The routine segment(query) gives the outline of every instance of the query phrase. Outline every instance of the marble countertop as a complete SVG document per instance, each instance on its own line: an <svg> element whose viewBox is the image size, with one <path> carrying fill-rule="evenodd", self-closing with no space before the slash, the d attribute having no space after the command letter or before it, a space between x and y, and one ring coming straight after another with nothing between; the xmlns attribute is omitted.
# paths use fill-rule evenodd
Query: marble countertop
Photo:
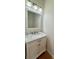
<svg viewBox="0 0 79 59"><path fill-rule="evenodd" d="M36 34L29 34L25 36L25 41L26 43L39 39L48 35L44 34L46 33L40 32Z"/></svg>

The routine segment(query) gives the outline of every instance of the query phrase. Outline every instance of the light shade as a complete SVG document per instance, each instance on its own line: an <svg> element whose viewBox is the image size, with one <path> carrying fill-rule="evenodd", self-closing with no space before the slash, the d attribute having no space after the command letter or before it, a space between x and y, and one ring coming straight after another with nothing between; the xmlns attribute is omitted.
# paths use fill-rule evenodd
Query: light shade
<svg viewBox="0 0 79 59"><path fill-rule="evenodd" d="M38 9L38 6L36 5L33 6L34 9Z"/></svg>
<svg viewBox="0 0 79 59"><path fill-rule="evenodd" d="M27 6L32 7L33 4L31 2L27 1L26 4Z"/></svg>
<svg viewBox="0 0 79 59"><path fill-rule="evenodd" d="M42 8L37 9L41 12L42 12Z"/></svg>

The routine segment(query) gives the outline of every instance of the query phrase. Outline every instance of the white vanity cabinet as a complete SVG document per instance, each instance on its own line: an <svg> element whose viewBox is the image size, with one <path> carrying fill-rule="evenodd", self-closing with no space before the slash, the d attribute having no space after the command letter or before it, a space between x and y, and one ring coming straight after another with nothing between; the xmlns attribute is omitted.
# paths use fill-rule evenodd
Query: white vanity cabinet
<svg viewBox="0 0 79 59"><path fill-rule="evenodd" d="M42 53L46 51L46 37L42 37L42 38L29 42L26 44L27 48L26 46L27 50L27 57L25 58L30 59L35 59L41 55Z"/></svg>

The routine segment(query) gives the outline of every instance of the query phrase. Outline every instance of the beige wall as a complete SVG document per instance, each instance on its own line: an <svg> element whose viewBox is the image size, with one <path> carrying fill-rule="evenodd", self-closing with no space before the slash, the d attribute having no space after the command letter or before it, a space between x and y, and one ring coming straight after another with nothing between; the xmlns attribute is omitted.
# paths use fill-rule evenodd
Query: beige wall
<svg viewBox="0 0 79 59"><path fill-rule="evenodd" d="M44 32L47 33L48 37L47 46L47 50L48 50L50 54L54 55L54 50L53 52L54 48L54 0L46 0L45 4L44 13L44 25L43 23L44 27L43 25L44 29Z"/></svg>

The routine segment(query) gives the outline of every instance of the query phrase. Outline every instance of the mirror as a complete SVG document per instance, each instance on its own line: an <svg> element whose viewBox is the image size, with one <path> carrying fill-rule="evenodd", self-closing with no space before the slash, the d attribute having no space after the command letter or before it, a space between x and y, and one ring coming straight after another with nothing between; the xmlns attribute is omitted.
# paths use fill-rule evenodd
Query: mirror
<svg viewBox="0 0 79 59"><path fill-rule="evenodd" d="M27 27L28 32L38 32L42 30L42 19L41 15L28 10L27 13L28 17L27 15L28 20L27 18L28 22L28 27L27 25L28 29Z"/></svg>
<svg viewBox="0 0 79 59"><path fill-rule="evenodd" d="M28 11L28 28L40 28L41 24L41 16L38 14Z"/></svg>

